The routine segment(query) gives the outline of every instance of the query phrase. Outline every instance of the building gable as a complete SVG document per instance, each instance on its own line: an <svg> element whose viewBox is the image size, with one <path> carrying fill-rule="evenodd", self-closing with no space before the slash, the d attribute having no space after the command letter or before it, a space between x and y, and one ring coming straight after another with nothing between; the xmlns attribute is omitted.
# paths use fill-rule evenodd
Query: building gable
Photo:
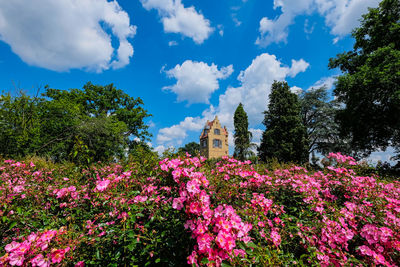
<svg viewBox="0 0 400 267"><path fill-rule="evenodd" d="M222 127L219 121L217 115L213 121L207 121L203 130L200 136L200 154L205 157L210 159L211 158L218 158L224 156L228 156L228 133L226 127Z"/></svg>

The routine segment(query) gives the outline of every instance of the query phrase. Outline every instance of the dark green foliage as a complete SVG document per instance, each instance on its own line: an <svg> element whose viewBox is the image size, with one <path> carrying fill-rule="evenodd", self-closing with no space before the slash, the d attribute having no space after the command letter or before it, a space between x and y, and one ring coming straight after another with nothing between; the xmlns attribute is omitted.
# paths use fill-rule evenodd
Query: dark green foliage
<svg viewBox="0 0 400 267"><path fill-rule="evenodd" d="M300 101L302 122L307 129L308 149L309 154L316 152L321 152L324 156L331 152L341 152L348 155L352 154L350 144L350 140L340 137L340 129L339 125L335 120L335 115L339 108L336 100L328 101L328 93L326 87L322 87L302 92L300 96L299 101Z"/></svg>
<svg viewBox="0 0 400 267"><path fill-rule="evenodd" d="M269 97L269 101L268 110L264 112L265 116L263 123L266 128L262 136L260 147L258 149L258 155L262 161L266 161L272 158L276 158L280 162L284 163L289 162L304 163L308 161L308 142L306 136L306 129L301 120L300 112L301 110L297 95L290 92L290 88L286 82L279 82L275 81L272 86L271 93Z"/></svg>
<svg viewBox="0 0 400 267"><path fill-rule="evenodd" d="M136 99L115 88L112 84L101 86L87 83L82 90L76 89L65 91L46 87L42 98L32 98L22 93L15 97L8 94L0 95L0 155L7 157L21 157L34 154L48 157L55 161L70 160L80 164L86 164L97 161L108 161L124 157L127 153L132 152L139 146L143 146L149 135L144 119L150 116L142 107L143 103L140 97Z"/></svg>
<svg viewBox="0 0 400 267"><path fill-rule="evenodd" d="M234 153L234 157L242 161L253 154L250 149L252 145L251 144L252 133L248 129L248 117L246 112L244 111L242 103L240 103L235 111L234 116L234 129L235 127L234 138L235 148Z"/></svg>
<svg viewBox="0 0 400 267"><path fill-rule="evenodd" d="M190 142L183 147L181 147L178 149L178 153L182 154L186 154L187 153L194 157L198 155L200 152L200 145L198 143L194 142Z"/></svg>
<svg viewBox="0 0 400 267"><path fill-rule="evenodd" d="M339 67L344 74L337 79L335 94L340 102L344 104L344 108L337 115L343 135L349 135L352 139L352 145L354 149L362 151L365 156L377 149L385 149L389 144L400 150L400 27L400 2L396 0L385 0L380 3L378 8L369 9L369 13L363 16L360 27L356 28L352 34L355 39L353 50L340 54L336 58L330 59L329 68Z"/></svg>
<svg viewBox="0 0 400 267"><path fill-rule="evenodd" d="M28 96L22 92L20 92L18 97L13 97L9 93L0 95L0 154L4 156L9 156L16 157L25 155L27 153L31 153L37 145L39 136L41 120L40 119L40 108L42 100Z"/></svg>

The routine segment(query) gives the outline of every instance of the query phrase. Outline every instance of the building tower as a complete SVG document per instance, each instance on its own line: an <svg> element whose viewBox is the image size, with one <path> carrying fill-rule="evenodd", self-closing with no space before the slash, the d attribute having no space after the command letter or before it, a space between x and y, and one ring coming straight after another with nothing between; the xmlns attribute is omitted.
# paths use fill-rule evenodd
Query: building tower
<svg viewBox="0 0 400 267"><path fill-rule="evenodd" d="M223 128L219 121L217 115L213 121L207 121L207 122L200 136L200 155L208 159L215 158L219 158L223 156L228 156L228 132L225 126Z"/></svg>

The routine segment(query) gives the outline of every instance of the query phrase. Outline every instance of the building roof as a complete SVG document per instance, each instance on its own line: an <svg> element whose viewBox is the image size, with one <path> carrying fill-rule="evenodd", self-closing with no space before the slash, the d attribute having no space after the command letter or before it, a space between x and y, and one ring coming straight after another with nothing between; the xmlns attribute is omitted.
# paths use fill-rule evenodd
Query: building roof
<svg viewBox="0 0 400 267"><path fill-rule="evenodd" d="M206 130L211 130L213 128L215 120L216 121L218 121L219 123L218 116L215 116L214 120L210 122L210 121L207 120L207 121L202 132L200 136L200 139L206 138L208 135L208 131ZM225 126L221 128L223 129L222 130L223 134L227 136L228 134L228 132Z"/></svg>

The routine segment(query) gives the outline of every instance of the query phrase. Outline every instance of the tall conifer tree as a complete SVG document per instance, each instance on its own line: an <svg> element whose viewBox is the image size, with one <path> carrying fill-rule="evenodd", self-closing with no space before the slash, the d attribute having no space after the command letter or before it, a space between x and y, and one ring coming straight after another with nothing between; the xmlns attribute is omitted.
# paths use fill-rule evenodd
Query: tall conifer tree
<svg viewBox="0 0 400 267"><path fill-rule="evenodd" d="M252 134L248 129L248 117L246 112L244 111L242 103L240 103L237 108L234 114L234 129L235 127L234 139L235 145L234 156L240 160L245 160L247 156L251 155L252 152L250 151Z"/></svg>
<svg viewBox="0 0 400 267"><path fill-rule="evenodd" d="M308 144L306 136L306 129L302 122L300 114L300 105L297 95L291 92L287 82L279 82L275 81L272 85L272 88L269 100L268 110L264 112L265 116L263 123L265 125L266 129L263 134L260 146L258 149L258 154L261 160L265 161L272 158L276 158L280 162L285 162L304 163L308 161Z"/></svg>

